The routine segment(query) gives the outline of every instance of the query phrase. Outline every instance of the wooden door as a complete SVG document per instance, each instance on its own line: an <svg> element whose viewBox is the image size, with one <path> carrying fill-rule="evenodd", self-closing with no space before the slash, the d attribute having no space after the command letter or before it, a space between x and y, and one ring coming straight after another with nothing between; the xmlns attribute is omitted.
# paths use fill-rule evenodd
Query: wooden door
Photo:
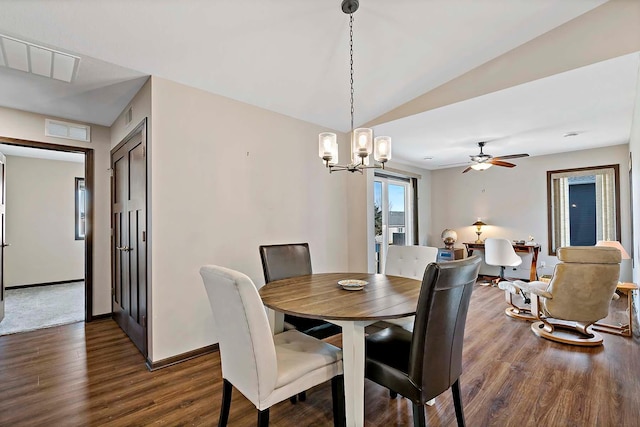
<svg viewBox="0 0 640 427"><path fill-rule="evenodd" d="M5 241L5 211L6 213L5 204L5 175L6 171L5 164L5 156L0 153L0 323L4 318L5 297L4 276L4 250L6 246L10 246Z"/></svg>
<svg viewBox="0 0 640 427"><path fill-rule="evenodd" d="M112 306L114 318L118 324L143 354L147 356L147 271L146 229L147 225L146 206L147 197L146 174L146 137L145 122L112 151L111 164L113 173L112 184Z"/></svg>

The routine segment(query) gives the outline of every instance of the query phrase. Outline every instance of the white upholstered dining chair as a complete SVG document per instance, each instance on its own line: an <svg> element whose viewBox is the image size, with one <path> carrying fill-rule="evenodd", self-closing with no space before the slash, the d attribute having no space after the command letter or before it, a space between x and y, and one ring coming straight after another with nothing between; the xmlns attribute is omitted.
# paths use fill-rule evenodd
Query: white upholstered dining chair
<svg viewBox="0 0 640 427"><path fill-rule="evenodd" d="M388 247L384 274L388 275L404 277L422 281L424 273L428 264L436 261L438 253L438 249L434 247L413 245L406 246L392 245ZM398 319L390 319L385 321L410 331L412 330L414 321L414 316Z"/></svg>
<svg viewBox="0 0 640 427"><path fill-rule="evenodd" d="M219 426L226 426L230 409L232 388L233 386L258 408L258 427L269 426L269 408L273 405L287 399L328 380L332 380L332 389L334 425L341 426L345 424L342 352L339 348L295 330L289 330L274 336L271 331L265 309L256 287L249 277L239 272L219 266L207 265L200 269L217 328L223 380L223 392Z"/></svg>

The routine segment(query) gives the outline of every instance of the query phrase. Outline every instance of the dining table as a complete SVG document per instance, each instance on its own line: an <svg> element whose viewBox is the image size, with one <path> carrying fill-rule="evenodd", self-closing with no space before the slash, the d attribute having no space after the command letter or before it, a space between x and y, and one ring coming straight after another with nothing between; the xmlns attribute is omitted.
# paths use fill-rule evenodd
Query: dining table
<svg viewBox="0 0 640 427"><path fill-rule="evenodd" d="M325 320L342 327L343 370L344 374L346 426L352 427L364 425L364 384L365 362L365 327L381 320L400 318L415 315L420 289L421 282L410 278L380 274L358 273L321 273L302 276L298 276L271 282L260 288L259 293L265 306L274 310L274 333L282 332L284 325L284 314L290 314L302 317ZM344 288L337 282L344 280L359 280L367 283L360 290Z"/></svg>

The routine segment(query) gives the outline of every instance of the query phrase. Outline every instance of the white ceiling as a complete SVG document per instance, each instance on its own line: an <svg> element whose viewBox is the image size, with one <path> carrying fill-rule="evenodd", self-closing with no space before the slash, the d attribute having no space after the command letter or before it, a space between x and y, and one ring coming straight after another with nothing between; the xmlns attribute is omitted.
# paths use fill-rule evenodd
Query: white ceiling
<svg viewBox="0 0 640 427"><path fill-rule="evenodd" d="M79 163L84 163L85 159L84 153L67 152L35 148L4 144L0 144L0 153L8 156L25 157L45 159Z"/></svg>
<svg viewBox="0 0 640 427"><path fill-rule="evenodd" d="M245 102L332 129L348 131L349 122L348 16L340 10L340 0L236 0L173 0L33 1L0 0L0 33L81 56L77 82L68 84L0 67L0 105L109 126L151 74ZM360 9L354 15L355 125L363 124L555 28L606 2L602 0L395 0L361 0ZM544 154L542 144L523 137L551 136L551 131L582 130L584 134L572 139L578 141L605 131L604 127L591 130L579 122L577 112L561 124L566 111L581 110L587 117L603 117L600 110L586 110L578 83L573 84L573 98L561 97L563 109L554 114L544 102L544 93L564 88L561 75L530 83L538 89L527 89L525 85L378 126L375 133L386 131L394 138L394 159L428 168L466 160L478 139L504 139L490 143L486 151L494 155L525 151L531 154ZM595 67L592 78L589 70L576 70L582 84L606 72ZM631 70L631 59L614 65ZM624 95L624 106L609 105L610 109L629 108ZM615 126L624 127L624 122L611 116ZM421 159L427 155L435 158L429 164ZM524 149L514 142L527 139ZM624 89L613 83L612 91ZM604 89L594 95L608 95Z"/></svg>
<svg viewBox="0 0 640 427"><path fill-rule="evenodd" d="M373 127L377 135L393 135L393 155L395 160L429 169L437 169L455 164L469 163L469 156L480 152L476 142L487 141L484 152L496 156L525 153L534 156L622 144L629 142L640 58L639 54L635 53L573 70L387 123ZM578 136L564 137L568 132L576 132ZM519 160L508 160L516 164Z"/></svg>

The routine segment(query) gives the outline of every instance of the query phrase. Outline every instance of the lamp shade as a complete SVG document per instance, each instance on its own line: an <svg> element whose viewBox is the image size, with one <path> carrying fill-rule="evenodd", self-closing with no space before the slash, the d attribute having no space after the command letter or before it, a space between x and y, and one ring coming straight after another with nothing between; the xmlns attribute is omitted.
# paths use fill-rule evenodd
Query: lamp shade
<svg viewBox="0 0 640 427"><path fill-rule="evenodd" d="M604 246L617 248L621 253L621 258L624 259L630 259L629 255L621 244L617 241L598 241L595 246Z"/></svg>
<svg viewBox="0 0 640 427"><path fill-rule="evenodd" d="M486 224L479 219L474 223L471 225L478 227L479 227L487 225L488 224Z"/></svg>

